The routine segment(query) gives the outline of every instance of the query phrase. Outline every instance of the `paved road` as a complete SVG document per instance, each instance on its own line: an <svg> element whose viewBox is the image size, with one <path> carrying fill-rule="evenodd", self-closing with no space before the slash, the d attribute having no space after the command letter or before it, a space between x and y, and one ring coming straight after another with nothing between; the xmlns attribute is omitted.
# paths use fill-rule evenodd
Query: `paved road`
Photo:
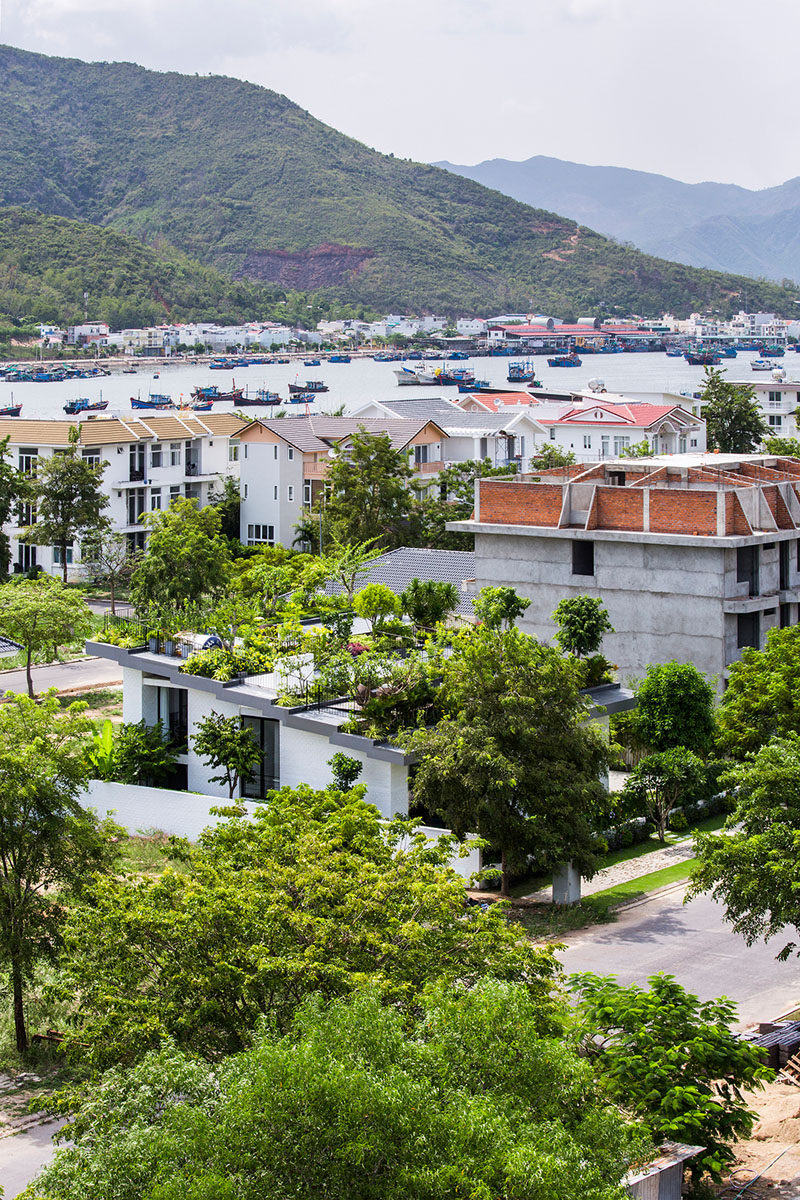
<svg viewBox="0 0 800 1200"><path fill-rule="evenodd" d="M53 1134L65 1123L61 1121L52 1121L42 1125L37 1125L17 1135L0 1139L0 1180L4 1189L5 1200L14 1200L35 1177L43 1166L52 1158L56 1148L52 1141Z"/></svg>
<svg viewBox="0 0 800 1200"><path fill-rule="evenodd" d="M645 983L648 976L660 971L674 975L681 984L704 999L726 995L737 1002L742 1024L771 1019L800 1004L800 957L781 964L774 958L783 943L776 939L767 946L760 942L749 948L722 919L724 910L705 895L683 905L684 888L679 888L621 912L617 923L564 936L568 948L558 954L568 972L587 970L602 974L615 974L621 983Z"/></svg>
<svg viewBox="0 0 800 1200"><path fill-rule="evenodd" d="M122 680L122 670L118 663L102 658L94 657L73 662L52 664L33 668L34 689L39 693L54 686L59 691L78 688L107 687ZM0 671L0 692L11 691L26 693L27 689L25 670Z"/></svg>

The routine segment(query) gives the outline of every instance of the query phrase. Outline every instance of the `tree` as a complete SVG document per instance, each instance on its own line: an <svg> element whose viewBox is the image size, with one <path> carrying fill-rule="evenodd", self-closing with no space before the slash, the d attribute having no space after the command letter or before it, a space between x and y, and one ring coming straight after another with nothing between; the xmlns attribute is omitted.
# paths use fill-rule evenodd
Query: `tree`
<svg viewBox="0 0 800 1200"><path fill-rule="evenodd" d="M481 460L468 460L449 464L435 476L430 478L430 483L418 506L417 513L419 524L415 544L434 549L464 549L471 550L474 546L474 535L451 531L446 528L448 522L468 519L474 507L476 481L485 478L516 474L516 464L494 467L488 457Z"/></svg>
<svg viewBox="0 0 800 1200"><path fill-rule="evenodd" d="M704 384L701 396L702 414L706 422L709 449L717 449L724 453L748 453L757 449L769 431L762 415L755 396L755 389L749 385L736 385L726 380L722 371L708 366L705 371Z"/></svg>
<svg viewBox="0 0 800 1200"><path fill-rule="evenodd" d="M460 986L423 992L417 999L417 1020L412 1024L370 990L326 1006L309 1000L298 1011L285 1032L265 1027L251 1048L220 1063L215 1070L168 1045L124 1073L112 1070L86 1088L68 1133L73 1145L59 1151L40 1178L36 1195L61 1200L90 1195L126 1200L201 1200L313 1200L321 1195L334 1200L440 1200L444 1197L541 1197L547 1200L612 1200L628 1167L650 1147L647 1135L604 1101L587 1062L563 1041L543 1033L540 1013L523 988L487 980L471 989Z"/></svg>
<svg viewBox="0 0 800 1200"><path fill-rule="evenodd" d="M67 583L68 553L76 539L97 536L109 523L102 515L110 500L102 491L103 472L108 463L92 466L79 452L77 441L71 441L67 449L37 460L36 475L31 482L37 510L37 520L20 535L23 540L40 545L52 545L60 550L63 583Z"/></svg>
<svg viewBox="0 0 800 1200"><path fill-rule="evenodd" d="M416 804L441 815L458 836L476 832L500 852L502 867L501 892L508 894L511 868L524 867L532 854L541 869L552 869L572 860L587 875L593 874L596 858L591 816L605 794L598 777L607 755L602 739L584 723L586 713L571 669L556 651L513 629L501 630L484 625L463 631L455 639L451 655L443 660L439 704L444 715L437 725L409 733L405 743L419 758L411 789Z"/></svg>
<svg viewBox="0 0 800 1200"><path fill-rule="evenodd" d="M36 579L10 583L0 588L0 631L7 637L21 645L26 655L26 677L29 697L35 696L31 669L34 657L44 651L89 634L92 626L92 617L81 593L66 588L60 581L47 576L41 576Z"/></svg>
<svg viewBox="0 0 800 1200"><path fill-rule="evenodd" d="M135 558L131 553L129 544L125 534L104 527L95 535L85 541L82 550L82 560L84 565L97 581L108 584L110 595L110 612L115 613L116 597L119 586L130 579L135 566Z"/></svg>
<svg viewBox="0 0 800 1200"><path fill-rule="evenodd" d="M510 629L532 603L529 598L520 597L512 587L504 586L484 587L478 596L473 599L473 606L478 620L488 628L493 630Z"/></svg>
<svg viewBox="0 0 800 1200"><path fill-rule="evenodd" d="M776 736L781 737L800 732L800 626L768 631L764 650L744 649L741 661L731 664L728 684L717 711L718 743L722 750L733 758L741 760Z"/></svg>
<svg viewBox="0 0 800 1200"><path fill-rule="evenodd" d="M702 1002L668 975L660 974L648 979L648 990L634 984L624 988L614 978L579 973L569 981L578 995L578 1030L582 1045L610 1099L648 1124L657 1141L667 1138L705 1147L694 1168L697 1174L707 1171L715 1178L735 1159L732 1143L749 1135L755 1118L742 1094L774 1076L762 1063L759 1049L743 1040L730 1029L736 1017L736 1005L726 998Z"/></svg>
<svg viewBox="0 0 800 1200"><path fill-rule="evenodd" d="M522 983L540 1007L543 1023L554 1021L557 1012L551 990L557 969L551 950L533 946L495 907L487 913L465 907L463 879L445 865L453 851L453 839L427 840L406 820L382 822L377 810L363 801L363 787L347 791L282 788L249 819L231 815L183 848L181 868L149 879L99 879L90 886L86 901L73 908L67 933L68 952L62 961L64 994L81 994L80 1019L73 1038L80 1059L95 1066L135 1059L170 1036L190 1052L212 1059L248 1046L262 1017L270 1028L286 1029L302 1000L315 993L325 1002L360 989L367 978L386 1002L411 1015L425 986L438 980L449 987L492 977Z"/></svg>
<svg viewBox="0 0 800 1200"><path fill-rule="evenodd" d="M400 601L396 594L385 585L372 583L368 584L353 596L353 607L356 615L369 622L372 633L376 633L389 617L399 618L402 612Z"/></svg>
<svg viewBox="0 0 800 1200"><path fill-rule="evenodd" d="M199 508L194 500L178 499L172 502L169 509L146 514L143 519L150 531L146 549L133 574L131 593L133 602L138 612L145 613L149 610L167 614L208 597L213 598L222 594L230 578L230 553L228 541L220 535L220 515L214 507Z"/></svg>
<svg viewBox="0 0 800 1200"><path fill-rule="evenodd" d="M652 446L646 437L642 441L623 448L620 453L620 457L634 459L650 457L654 457L654 451Z"/></svg>
<svg viewBox="0 0 800 1200"><path fill-rule="evenodd" d="M720 781L736 802L720 834L696 834L697 865L692 876L690 895L709 892L726 906L726 918L749 945L760 938L768 940L790 927L800 939L800 893L797 870L800 847L800 737L796 732L773 738L731 769ZM783 946L777 958L785 959L799 948L794 940Z"/></svg>
<svg viewBox="0 0 800 1200"><path fill-rule="evenodd" d="M460 598L458 588L452 583L414 578L400 595L400 602L403 610L417 628L431 630L459 607Z"/></svg>
<svg viewBox="0 0 800 1200"><path fill-rule="evenodd" d="M221 479L219 487L213 487L209 492L209 504L215 507L220 517L220 529L221 535L238 544L240 537L240 513L241 503L240 488L238 480L229 474Z"/></svg>
<svg viewBox="0 0 800 1200"><path fill-rule="evenodd" d="M363 769L363 763L358 760L346 755L339 750L326 763L331 767L332 779L332 785L334 789L343 792L350 791L355 785Z"/></svg>
<svg viewBox="0 0 800 1200"><path fill-rule="evenodd" d="M531 460L531 466L533 470L538 471L549 470L574 464L576 460L574 453L570 451L565 451L553 443L545 443L537 447L534 455Z"/></svg>
<svg viewBox="0 0 800 1200"><path fill-rule="evenodd" d="M554 639L564 652L582 658L599 652L605 632L614 632L608 613L600 600L582 595L560 601L553 614L553 618L559 627Z"/></svg>
<svg viewBox="0 0 800 1200"><path fill-rule="evenodd" d="M358 579L372 570L376 559L382 556L382 551L376 544L375 537L363 542L342 543L334 540L324 561L325 573L327 577L341 586L347 598L348 604L352 606Z"/></svg>
<svg viewBox="0 0 800 1200"><path fill-rule="evenodd" d="M784 457L800 458L800 441L796 438L790 438L772 436L764 438L764 448L768 454Z"/></svg>
<svg viewBox="0 0 800 1200"><path fill-rule="evenodd" d="M150 727L142 720L135 723L124 723L114 732L112 753L113 769L112 777L116 782L156 787L163 786L170 781L179 752L168 740L167 732L160 720Z"/></svg>
<svg viewBox="0 0 800 1200"><path fill-rule="evenodd" d="M238 716L226 717L212 710L210 714L200 720L195 726L196 731L192 738L195 752L213 769L223 768L220 774L210 776L211 781L226 784L229 798L233 799L240 781L251 777L261 760L262 752L250 729L242 724Z"/></svg>
<svg viewBox="0 0 800 1200"><path fill-rule="evenodd" d="M684 797L697 791L705 782L705 771L703 761L690 750L680 746L645 756L635 767L625 784L624 801L638 812L644 811L654 823L659 841L663 843L672 813Z"/></svg>
<svg viewBox="0 0 800 1200"><path fill-rule="evenodd" d="M85 811L77 801L87 777L86 739L94 726L84 715L86 704L75 702L62 711L55 691L47 693L38 703L27 697L11 694L0 708L0 954L10 977L17 1050L25 1051L29 1045L24 1010L24 989L39 958L53 956L59 945L65 914L64 892L79 889L110 860L112 850L108 838L110 827L100 825L95 816Z"/></svg>
<svg viewBox="0 0 800 1200"><path fill-rule="evenodd" d="M410 527L413 521L415 502L409 483L413 476L406 449L394 447L388 434L370 434L362 428L350 435L347 446L335 448L326 478L327 499L323 508L323 522L327 536L340 544L362 543L372 541L385 551L408 543Z"/></svg>
<svg viewBox="0 0 800 1200"><path fill-rule="evenodd" d="M27 491L25 479L8 460L9 456L9 434L0 441L0 575L7 575L10 564L10 544L8 535L2 530L9 522L13 511L18 502L26 497Z"/></svg>
<svg viewBox="0 0 800 1200"><path fill-rule="evenodd" d="M701 754L707 753L712 744L715 727L714 705L715 697L714 690L706 678L694 665L671 661L649 667L636 692L637 699L636 722L638 736L654 751L662 751L682 746Z"/></svg>

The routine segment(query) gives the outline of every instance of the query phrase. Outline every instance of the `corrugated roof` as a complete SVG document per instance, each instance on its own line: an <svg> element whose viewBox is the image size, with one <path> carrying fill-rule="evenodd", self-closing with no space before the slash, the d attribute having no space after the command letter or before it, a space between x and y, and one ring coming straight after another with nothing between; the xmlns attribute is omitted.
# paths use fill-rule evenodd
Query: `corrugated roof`
<svg viewBox="0 0 800 1200"><path fill-rule="evenodd" d="M381 583L399 595L415 579L453 583L459 590L461 601L456 611L463 616L474 616L471 594L462 589L464 582L475 577L475 553L470 551L438 550L402 547L375 559L372 569L357 576L356 587L358 591L369 583ZM330 595L342 594L343 588L330 580L326 585L326 592Z"/></svg>

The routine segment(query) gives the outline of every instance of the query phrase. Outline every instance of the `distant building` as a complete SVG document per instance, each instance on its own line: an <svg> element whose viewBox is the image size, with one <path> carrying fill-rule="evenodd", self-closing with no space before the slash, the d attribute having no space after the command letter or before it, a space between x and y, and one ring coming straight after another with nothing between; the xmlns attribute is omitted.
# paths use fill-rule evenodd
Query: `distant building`
<svg viewBox="0 0 800 1200"><path fill-rule="evenodd" d="M800 616L800 460L766 456L705 454L580 465L527 477L481 480L477 485L473 519L450 524L449 529L474 533L476 586L511 585L533 602L520 623L526 631L548 641L556 631L550 615L561 599L586 594L603 599L616 632L606 636L604 648L624 681L643 674L647 664L672 659L692 663L723 685L729 667L747 646L762 647L769 628L797 624Z"/></svg>

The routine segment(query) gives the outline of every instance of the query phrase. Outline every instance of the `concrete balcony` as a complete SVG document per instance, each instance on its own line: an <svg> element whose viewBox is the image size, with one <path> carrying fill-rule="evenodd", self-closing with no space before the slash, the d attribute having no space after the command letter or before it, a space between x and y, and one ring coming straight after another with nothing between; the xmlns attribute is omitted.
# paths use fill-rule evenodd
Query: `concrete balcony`
<svg viewBox="0 0 800 1200"><path fill-rule="evenodd" d="M314 462L304 462L303 467L303 477L310 480L324 478L328 472L329 462L323 461L318 461Z"/></svg>
<svg viewBox="0 0 800 1200"><path fill-rule="evenodd" d="M423 462L414 464L414 470L421 474L433 474L438 473L444 470L446 464L441 460L432 460L434 461Z"/></svg>

